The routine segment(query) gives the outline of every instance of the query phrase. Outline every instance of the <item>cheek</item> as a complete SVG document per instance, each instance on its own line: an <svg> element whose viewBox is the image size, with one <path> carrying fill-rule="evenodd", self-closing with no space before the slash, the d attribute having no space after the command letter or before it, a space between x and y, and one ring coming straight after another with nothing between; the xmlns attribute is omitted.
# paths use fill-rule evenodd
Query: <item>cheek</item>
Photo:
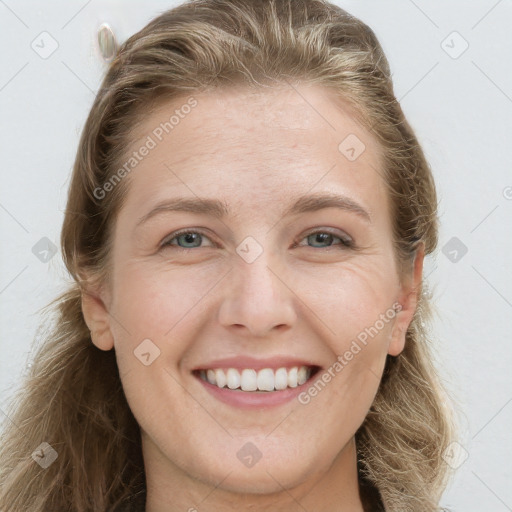
<svg viewBox="0 0 512 512"><path fill-rule="evenodd" d="M383 337L389 336L394 316L393 305L397 299L399 288L398 278L393 271L386 271L386 266L382 260L373 260L369 259L358 262L347 263L342 266L326 268L327 266L312 267L296 274L294 290L316 316L325 329L325 333L333 340L337 348L342 349L348 340L355 338L362 332L376 323ZM382 316L387 314L383 323Z"/></svg>
<svg viewBox="0 0 512 512"><path fill-rule="evenodd" d="M138 262L134 262L124 266L120 265L115 278L115 297L112 307L113 316L116 320L111 324L114 334L116 353L134 356L133 352L143 340L150 339L158 346L170 365L176 363L175 359L186 349L187 338L179 334L184 326L199 323L193 319L202 319L203 300L213 289L221 274L204 268L200 270L191 266L172 269L163 269Z"/></svg>
<svg viewBox="0 0 512 512"><path fill-rule="evenodd" d="M315 314L310 316L318 326L318 333L331 354L331 364L314 382L320 381L312 390L313 395L325 386L330 388L333 395L324 405L337 412L331 417L334 423L339 415L346 417L348 423L356 428L363 420L376 394L384 367L396 315L393 306L398 295L398 277L392 272L386 272L388 264L384 258L368 259L355 263L348 263L337 269L331 268L327 272L320 267L301 273L296 289L298 294ZM326 393L321 400L326 399L330 393ZM309 394L303 400L313 399Z"/></svg>

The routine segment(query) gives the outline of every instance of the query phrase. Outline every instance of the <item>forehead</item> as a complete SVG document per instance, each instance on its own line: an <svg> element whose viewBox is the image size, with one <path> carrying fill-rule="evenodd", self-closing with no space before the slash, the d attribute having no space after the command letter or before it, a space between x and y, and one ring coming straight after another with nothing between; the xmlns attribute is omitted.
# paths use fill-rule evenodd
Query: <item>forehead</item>
<svg viewBox="0 0 512 512"><path fill-rule="evenodd" d="M348 105L334 97L331 91L317 86L283 87L257 90L232 87L178 98L162 103L136 127L128 155L138 151L144 145L152 147L129 174L130 183L126 205L137 211L149 203L179 195L209 197L222 197L241 208L253 206L285 206L290 195L298 196L308 192L332 191L349 195L367 204L369 210L387 209L387 199L383 193L381 149L373 136L359 124Z"/></svg>

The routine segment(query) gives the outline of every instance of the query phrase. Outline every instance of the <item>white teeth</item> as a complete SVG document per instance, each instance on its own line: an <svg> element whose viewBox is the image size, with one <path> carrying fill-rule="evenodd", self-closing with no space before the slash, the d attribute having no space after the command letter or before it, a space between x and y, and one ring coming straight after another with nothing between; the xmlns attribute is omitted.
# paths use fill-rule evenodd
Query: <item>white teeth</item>
<svg viewBox="0 0 512 512"><path fill-rule="evenodd" d="M212 384L216 384L216 377L215 373L212 369L208 369L206 375L208 382L210 382Z"/></svg>
<svg viewBox="0 0 512 512"><path fill-rule="evenodd" d="M257 378L257 372L252 369L243 369L241 376L241 389L244 391L254 391L258 389Z"/></svg>
<svg viewBox="0 0 512 512"><path fill-rule="evenodd" d="M288 373L288 386L293 388L298 386L297 385L297 379L298 369L297 367L293 367Z"/></svg>
<svg viewBox="0 0 512 512"><path fill-rule="evenodd" d="M227 382L226 376L223 370L217 369L219 370L215 370L215 378L216 382L211 383L216 385L221 388L225 386L226 386Z"/></svg>
<svg viewBox="0 0 512 512"><path fill-rule="evenodd" d="M278 390L282 390L286 388L288 383L288 376L286 368L280 368L276 371L275 376L275 389Z"/></svg>
<svg viewBox="0 0 512 512"><path fill-rule="evenodd" d="M202 370L200 373L201 378L216 386L221 388L226 387L233 390L240 389L247 392L254 391L266 391L283 390L288 387L294 388L305 383L309 378L311 374L311 368L306 366L294 367L289 369L282 367L275 371L269 368L266 368L259 371L252 369L245 369L240 373L237 369L231 368L226 370L220 369L214 369Z"/></svg>
<svg viewBox="0 0 512 512"><path fill-rule="evenodd" d="M235 369L229 368L226 373L227 383L228 388L232 389L236 389L240 387L241 379L240 373Z"/></svg>
<svg viewBox="0 0 512 512"><path fill-rule="evenodd" d="M263 369L258 372L257 379L258 389L262 391L274 391L274 373L272 369L266 368L268 369Z"/></svg>
<svg viewBox="0 0 512 512"><path fill-rule="evenodd" d="M297 381L298 385L301 385L305 383L308 377L307 374L307 368L305 367L300 367L297 373Z"/></svg>

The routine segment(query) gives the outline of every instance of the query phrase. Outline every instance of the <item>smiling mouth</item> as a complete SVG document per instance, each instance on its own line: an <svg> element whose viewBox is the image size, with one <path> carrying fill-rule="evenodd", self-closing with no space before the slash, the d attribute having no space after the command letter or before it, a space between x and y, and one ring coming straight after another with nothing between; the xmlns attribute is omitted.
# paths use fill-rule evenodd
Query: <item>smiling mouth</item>
<svg viewBox="0 0 512 512"><path fill-rule="evenodd" d="M194 375L204 381L219 388L226 388L233 391L254 393L263 392L269 393L298 387L304 384L320 371L320 366L294 366L292 367L282 367L275 370L269 368L265 368L258 371L248 368L241 371L234 368L224 368L192 370Z"/></svg>

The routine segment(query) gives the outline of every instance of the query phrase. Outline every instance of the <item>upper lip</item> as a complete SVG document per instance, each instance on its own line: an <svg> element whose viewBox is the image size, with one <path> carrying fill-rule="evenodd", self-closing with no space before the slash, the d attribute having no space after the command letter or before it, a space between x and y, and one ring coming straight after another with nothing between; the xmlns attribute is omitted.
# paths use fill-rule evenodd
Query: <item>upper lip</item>
<svg viewBox="0 0 512 512"><path fill-rule="evenodd" d="M201 365L194 368L194 370L219 369L222 368L232 368L240 370L249 369L259 370L267 368L276 370L282 367L288 368L304 366L313 367L320 367L310 360L294 358L287 356L278 355L264 359L259 359L248 356L239 355L241 356L218 359Z"/></svg>

